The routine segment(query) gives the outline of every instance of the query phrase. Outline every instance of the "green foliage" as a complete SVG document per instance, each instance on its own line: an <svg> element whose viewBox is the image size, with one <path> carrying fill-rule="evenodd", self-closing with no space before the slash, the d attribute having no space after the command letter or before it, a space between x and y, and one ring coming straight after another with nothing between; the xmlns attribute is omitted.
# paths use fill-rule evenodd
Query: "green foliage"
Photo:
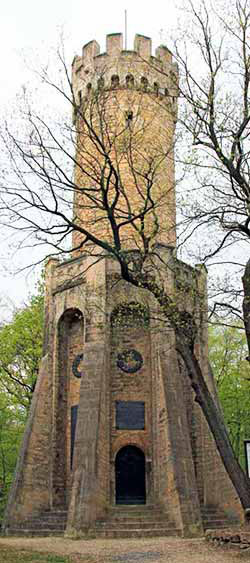
<svg viewBox="0 0 250 563"><path fill-rule="evenodd" d="M4 510L16 463L18 453L24 429L25 419L25 414L23 410L16 405L11 405L9 398L2 391L0 394L0 522L2 518Z"/></svg>
<svg viewBox="0 0 250 563"><path fill-rule="evenodd" d="M13 475L14 470L28 412L38 372L42 351L43 315L43 294L40 287L38 294L32 297L27 305L15 313L12 320L0 328L0 522L2 517Z"/></svg>
<svg viewBox="0 0 250 563"><path fill-rule="evenodd" d="M243 328L220 327L216 327L210 328L209 341L209 346L210 360L216 381L219 395L232 444L236 455L243 468L245 468L244 439L250 439L250 373L249 364L246 360L248 353L245 335Z"/></svg>
<svg viewBox="0 0 250 563"><path fill-rule="evenodd" d="M43 314L43 295L40 288L38 295L31 297L30 301L27 306L16 312L12 320L0 328L0 392L5 391L11 398L12 403L23 406L28 411L37 376L42 352Z"/></svg>
<svg viewBox="0 0 250 563"><path fill-rule="evenodd" d="M123 303L116 307L112 313L111 318L111 325L117 329L121 328L121 329L134 327L143 327L145 328L149 326L149 313L147 308L140 303L131 301L133 302L127 303Z"/></svg>

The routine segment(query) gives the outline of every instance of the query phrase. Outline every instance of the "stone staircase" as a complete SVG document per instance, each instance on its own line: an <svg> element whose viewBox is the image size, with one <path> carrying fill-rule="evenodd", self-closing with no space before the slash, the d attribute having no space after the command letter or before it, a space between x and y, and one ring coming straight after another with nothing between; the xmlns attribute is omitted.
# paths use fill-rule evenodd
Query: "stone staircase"
<svg viewBox="0 0 250 563"><path fill-rule="evenodd" d="M82 533L83 537L90 538L130 538L172 536L178 536L179 532L165 514L160 509L150 506L135 505L131 506L119 506L111 508L105 518L98 520L92 528ZM66 527L67 511L47 511L24 521L17 528L13 527L7 531L7 535L36 537L41 536L63 536Z"/></svg>
<svg viewBox="0 0 250 563"><path fill-rule="evenodd" d="M121 505L110 508L105 518L98 520L92 528L83 532L83 537L95 538L139 538L146 537L179 536L180 532L161 509L153 506L143 505ZM17 536L39 536L43 537L48 536L63 536L66 526L67 514L67 510L54 510L52 511L46 511L22 522L18 527L13 527L6 532L6 535ZM234 518L230 518L221 510L213 506L203 506L201 509L202 518L204 529L221 529L239 525L239 522Z"/></svg>
<svg viewBox="0 0 250 563"><path fill-rule="evenodd" d="M105 518L97 521L94 528L91 532L95 537L108 538L131 538L150 537L171 536L175 536L179 535L179 531L169 519L167 515L158 508L151 506L135 505L127 506L122 505L111 508Z"/></svg>
<svg viewBox="0 0 250 563"><path fill-rule="evenodd" d="M52 511L45 511L42 513L33 517L23 521L18 527L13 527L7 530L6 535L11 536L42 536L40 537L49 536L63 536L66 526L67 514L67 510L54 510Z"/></svg>
<svg viewBox="0 0 250 563"><path fill-rule="evenodd" d="M216 507L211 505L211 506L201 506L201 512L204 530L211 529L221 529L239 525L239 520L234 517L230 517L221 510Z"/></svg>

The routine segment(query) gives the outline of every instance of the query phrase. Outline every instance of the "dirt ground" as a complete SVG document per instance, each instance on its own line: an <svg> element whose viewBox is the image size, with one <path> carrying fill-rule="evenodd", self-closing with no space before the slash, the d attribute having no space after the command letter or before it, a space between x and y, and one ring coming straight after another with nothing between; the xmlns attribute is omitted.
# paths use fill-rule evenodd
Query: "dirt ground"
<svg viewBox="0 0 250 563"><path fill-rule="evenodd" d="M95 563L213 563L238 563L245 561L250 561L250 549L244 550L233 548L216 547L208 543L203 539L158 538L138 539L104 540L100 539L94 540L70 540L63 538L49 537L51 538L0 538L0 562L1 560L1 546L8 546L17 549L23 549L53 553L60 555L78 555L83 557L83 560Z"/></svg>

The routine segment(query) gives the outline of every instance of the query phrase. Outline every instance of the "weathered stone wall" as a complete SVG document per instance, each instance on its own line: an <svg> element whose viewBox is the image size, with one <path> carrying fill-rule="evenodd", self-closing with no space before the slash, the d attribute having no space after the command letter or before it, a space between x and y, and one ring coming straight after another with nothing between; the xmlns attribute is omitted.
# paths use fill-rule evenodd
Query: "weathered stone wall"
<svg viewBox="0 0 250 563"><path fill-rule="evenodd" d="M140 317L142 310L147 310L137 301L127 301L125 294L121 303L125 309L122 315L115 316L115 312L119 310L119 306L112 311L111 346L111 380L110 384L111 404L111 425L110 429L111 449L111 454L114 462L116 455L120 448L129 444L139 447L145 454L146 462L152 460L152 387L151 348L149 327L145 319ZM117 401L142 401L145 406L145 428L141 430L116 429L116 405ZM141 368L134 373L126 373L117 365L119 354L121 354L126 350L134 350L141 354L143 361ZM147 499L153 498L151 475L146 474L146 483ZM113 501L115 503L115 476L113 471L112 479ZM132 319L128 319L127 307L129 312L129 307L132 307L134 324L131 324Z"/></svg>

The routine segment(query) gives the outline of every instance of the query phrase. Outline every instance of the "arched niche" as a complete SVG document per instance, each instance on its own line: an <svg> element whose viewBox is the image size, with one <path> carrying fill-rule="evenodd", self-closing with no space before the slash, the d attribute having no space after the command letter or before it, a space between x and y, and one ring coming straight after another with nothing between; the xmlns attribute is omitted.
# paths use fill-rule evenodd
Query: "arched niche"
<svg viewBox="0 0 250 563"><path fill-rule="evenodd" d="M91 92L92 88L92 84L90 83L88 83L86 87L86 91L87 97Z"/></svg>
<svg viewBox="0 0 250 563"><path fill-rule="evenodd" d="M126 87L129 88L133 88L134 86L134 76L132 74L128 74L126 77Z"/></svg>
<svg viewBox="0 0 250 563"><path fill-rule="evenodd" d="M115 459L115 494L116 504L130 505L146 504L146 483L145 460L144 452L136 446L132 445L126 445L119 450Z"/></svg>
<svg viewBox="0 0 250 563"><path fill-rule="evenodd" d="M120 86L119 85L120 80L118 75L112 75L111 78L111 86L112 88L116 88Z"/></svg>
<svg viewBox="0 0 250 563"><path fill-rule="evenodd" d="M63 313L58 322L57 331L57 362L54 385L54 434L53 481L53 505L59 507L67 505L68 490L70 479L70 468L72 464L72 431L71 427L72 423L71 416L73 406L77 405L79 399L80 383L79 377L75 377L72 368L76 363L76 358L83 354L84 334L84 318L82 312L77 308L69 308ZM80 374L80 364L77 373Z"/></svg>
<svg viewBox="0 0 250 563"><path fill-rule="evenodd" d="M145 77L141 77L141 87L143 91L147 91L148 90L149 82L148 84L148 79Z"/></svg>
<svg viewBox="0 0 250 563"><path fill-rule="evenodd" d="M153 88L154 93L158 96L159 92L159 85L156 81L155 83L154 81Z"/></svg>
<svg viewBox="0 0 250 563"><path fill-rule="evenodd" d="M104 88L105 84L104 78L102 77L100 77L97 82L97 86L99 90L102 90Z"/></svg>

